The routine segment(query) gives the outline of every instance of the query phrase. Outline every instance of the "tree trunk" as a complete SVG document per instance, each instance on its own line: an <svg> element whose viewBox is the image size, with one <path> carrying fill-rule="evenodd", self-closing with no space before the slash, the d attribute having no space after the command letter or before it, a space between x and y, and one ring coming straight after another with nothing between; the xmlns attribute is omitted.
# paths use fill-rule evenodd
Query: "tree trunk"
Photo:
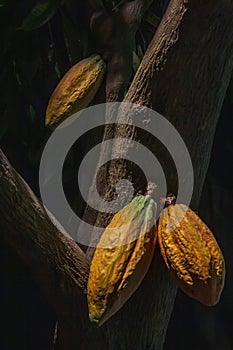
<svg viewBox="0 0 233 350"><path fill-rule="evenodd" d="M1 194L0 207L1 219L0 226L4 239L17 253L29 268L43 291L57 312L59 321L56 349L106 349L117 350L136 349L162 349L167 327L172 310L176 292L176 288L170 278L157 248L154 259L143 282L136 292L120 311L98 330L88 323L86 299L81 289L85 290L88 273L88 264L84 255L71 239L65 234L64 230L53 225L46 213L25 184L9 166L6 160L2 155L0 173L0 184ZM195 175L195 184L193 200L193 208L197 208L208 164L216 123L231 73L233 52L233 2L229 0L218 1L214 0L203 1L172 0L157 32L146 54L131 86L125 100L150 107L162 114L176 127L187 145L192 158ZM114 182L117 177L135 179L136 189L144 189L140 176L137 180L131 170L122 162L117 165L112 161L109 166L102 169L105 182L109 174L114 174ZM113 137L123 136L136 140L142 136L135 128L120 127L113 131ZM114 193L111 181L107 187L100 180L97 185L105 187L105 198L111 198ZM173 191L177 185L172 174L168 174L169 190ZM160 150L160 159L169 167L170 163ZM106 222L107 216L99 214L96 222ZM155 151L155 141L149 138L150 151ZM128 114L129 122L134 115Z"/></svg>
<svg viewBox="0 0 233 350"><path fill-rule="evenodd" d="M227 0L219 2L215 1L189 1L171 1L165 16L154 37L140 66L131 88L124 100L136 103L140 102L165 116L175 127L181 135L187 146L192 159L195 175L195 185L192 204L197 209L211 153L213 137L225 94L232 72L233 43L232 34L233 30L232 1ZM152 152L154 151L153 144L150 143Z"/></svg>
<svg viewBox="0 0 233 350"><path fill-rule="evenodd" d="M181 1L173 0L170 4L164 17L145 55L137 73L124 101L150 107L165 116L177 129L187 146L193 163L195 183L191 207L197 210L200 197L209 161L216 125L232 70L233 44L233 19L231 15L233 10L233 1L206 1L204 7L202 1ZM133 348L138 349L161 349L172 310L175 294L175 289L167 273L159 259L157 250L153 264L145 279L137 291L117 315L106 324L109 348L113 350ZM115 193L115 185L119 179L125 178L133 182L135 190L145 192L145 184L137 172L133 173L133 165L128 166L125 160L119 162L113 161L102 167L97 186L101 191L105 199L111 200ZM162 146L146 135L146 143L151 151L158 157L166 171L168 191L175 193L177 189L177 183L173 171L169 171L171 163ZM136 140L145 141L145 137L134 127L130 128L123 126L115 129L114 138L120 137ZM123 150L112 149L112 154L119 154L129 155L132 148L122 141ZM96 219L96 224L102 226L109 220L110 215L99 212ZM122 119L118 118L117 122L134 122L135 115L134 111ZM103 144L101 155L108 151ZM146 128L150 131L150 120Z"/></svg>

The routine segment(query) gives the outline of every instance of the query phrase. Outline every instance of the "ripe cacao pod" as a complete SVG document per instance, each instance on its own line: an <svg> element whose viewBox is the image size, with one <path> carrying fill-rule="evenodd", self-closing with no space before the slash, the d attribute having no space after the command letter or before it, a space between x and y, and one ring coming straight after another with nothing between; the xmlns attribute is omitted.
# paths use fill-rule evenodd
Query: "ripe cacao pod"
<svg viewBox="0 0 233 350"><path fill-rule="evenodd" d="M126 206L117 213L114 216L102 235L96 249L91 263L88 284L88 297L89 317L91 321L101 325L121 308L139 286L148 270L153 256L157 237L156 218L157 205L150 196L143 196L141 195L136 197Z"/></svg>
<svg viewBox="0 0 233 350"><path fill-rule="evenodd" d="M47 126L51 126L61 122L69 116L87 107L93 99L101 84L102 83L106 67L105 63L99 55L95 54L82 60L73 66L64 76L58 84L51 96L47 107L46 114L45 123Z"/></svg>
<svg viewBox="0 0 233 350"><path fill-rule="evenodd" d="M180 288L188 295L202 303L209 306L215 305L219 301L220 295L224 285L225 273L225 264L223 255L211 231L199 217L189 208L183 204L175 204L167 207L161 213L158 225L158 237L161 253L168 268Z"/></svg>

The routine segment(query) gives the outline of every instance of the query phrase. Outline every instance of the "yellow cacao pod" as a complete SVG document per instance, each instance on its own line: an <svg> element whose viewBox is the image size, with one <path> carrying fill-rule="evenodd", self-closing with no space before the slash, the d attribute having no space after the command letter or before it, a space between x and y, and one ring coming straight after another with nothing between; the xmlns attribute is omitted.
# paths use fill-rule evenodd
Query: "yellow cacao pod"
<svg viewBox="0 0 233 350"><path fill-rule="evenodd" d="M69 116L87 107L93 99L101 84L102 83L106 67L105 63L99 55L95 54L82 60L73 66L65 75L61 80L52 94L49 101L46 112L45 124L51 126L59 123Z"/></svg>
<svg viewBox="0 0 233 350"><path fill-rule="evenodd" d="M168 268L172 274L178 286L188 295L202 303L209 306L214 305L219 301L220 295L224 285L225 275L225 264L223 255L211 231L199 217L189 208L181 203L175 205L171 205L164 209L161 214L158 225L158 239L162 255Z"/></svg>
<svg viewBox="0 0 233 350"><path fill-rule="evenodd" d="M95 251L90 268L90 272L88 284L88 297L89 317L91 321L101 325L121 308L139 286L149 268L154 252L157 236L156 224L155 226L157 206L151 197L142 195L136 197L126 206L117 213L114 216L102 235Z"/></svg>

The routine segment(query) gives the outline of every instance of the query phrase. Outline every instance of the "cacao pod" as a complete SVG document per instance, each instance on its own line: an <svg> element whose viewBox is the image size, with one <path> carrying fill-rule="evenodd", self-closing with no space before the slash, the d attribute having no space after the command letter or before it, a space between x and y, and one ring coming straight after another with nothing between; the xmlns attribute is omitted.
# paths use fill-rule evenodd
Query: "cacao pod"
<svg viewBox="0 0 233 350"><path fill-rule="evenodd" d="M89 316L90 320L95 322L99 325L101 325L121 308L139 286L149 268L154 252L157 237L156 218L157 205L150 196L143 196L141 195L136 197L126 206L117 213L114 216L102 235L96 249L91 263L88 284L88 298Z"/></svg>
<svg viewBox="0 0 233 350"><path fill-rule="evenodd" d="M62 121L71 115L87 107L93 99L101 84L102 83L106 67L105 63L99 55L95 54L82 60L73 66L63 77L52 94L49 101L46 112L45 124L48 126L54 125Z"/></svg>
<svg viewBox="0 0 233 350"><path fill-rule="evenodd" d="M161 213L158 225L158 237L161 253L168 268L180 288L188 295L202 303L209 306L214 305L219 301L220 295L224 285L225 273L225 264L223 255L211 231L199 217L189 208L183 204L175 204L167 207Z"/></svg>

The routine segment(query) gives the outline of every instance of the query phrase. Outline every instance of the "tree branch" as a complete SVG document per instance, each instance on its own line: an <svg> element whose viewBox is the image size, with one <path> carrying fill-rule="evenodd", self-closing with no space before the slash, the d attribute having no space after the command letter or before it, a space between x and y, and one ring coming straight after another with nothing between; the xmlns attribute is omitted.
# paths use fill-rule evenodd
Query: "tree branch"
<svg viewBox="0 0 233 350"><path fill-rule="evenodd" d="M93 340L96 348L116 350L156 348L161 350L175 297L176 288L170 279L157 248L153 262L147 275L142 284L133 296L124 306L103 328L96 330L88 323L86 299L82 290L85 289L88 276L88 264L82 252L75 243L64 231L53 224L42 206L25 183L11 167L1 152L0 157L0 213L1 217L0 226L2 237L17 253L28 267L42 290L50 301L64 325L72 335L72 345L69 350L77 348L88 350L93 348ZM215 127L232 68L233 46L233 25L232 20L233 2L229 0L207 0L203 6L203 1L172 0L157 32L144 58L125 100L152 107L165 116L174 124L189 147L195 171L195 181L194 204L197 205L206 173ZM103 174L105 182L109 174L114 174L114 182L117 176L129 178L129 169L123 163L117 166L112 162ZM134 129L116 129L113 137L122 136L137 140L138 132ZM122 95L121 90L125 83L122 79L118 87L120 92L112 95L109 87L109 101L116 100ZM111 198L114 190L111 186L106 188L106 197ZM68 343L64 337L60 342L60 349L66 349ZM108 221L108 216L99 215L97 219L99 223ZM143 187L140 176L135 182L139 189ZM170 176L170 187L174 185L174 178ZM123 29L115 27L117 34L120 41L119 32ZM125 58L123 49L119 57ZM108 55L109 63L114 56ZM114 43L110 42L113 48L117 47ZM109 65L109 75L113 68ZM150 149L154 151L153 141ZM110 85L114 83L114 74ZM128 114L129 120L134 116ZM124 71L121 66L120 75Z"/></svg>
<svg viewBox="0 0 233 350"><path fill-rule="evenodd" d="M117 101L121 101L128 86L132 73L132 54L135 44L135 36L140 24L144 13L153 1L149 0L136 0L131 2L127 2L116 12L109 15L103 10L95 11L91 17L90 24L95 42L97 52L100 52L107 64L106 91L106 102Z"/></svg>
<svg viewBox="0 0 233 350"><path fill-rule="evenodd" d="M231 75L233 63L233 16L231 16L233 5L231 1L225 0L220 3L216 1L206 1L204 7L202 1L178 1L171 1L166 13L145 55L126 97L125 101L142 104L151 108L165 116L175 127L183 138L189 150L193 163L195 179L195 185L192 203L193 207L197 209L203 185L209 162L216 125ZM159 148L149 137L150 150L163 158L164 150ZM170 186L168 192L174 192L174 178L170 171L167 180ZM116 133L115 137L120 136Z"/></svg>
<svg viewBox="0 0 233 350"><path fill-rule="evenodd" d="M96 104L106 102L111 102L122 101L129 84L132 73L132 57L135 44L135 36L145 12L148 9L152 2L151 0L136 0L131 2L126 2L119 10L119 11L109 15L104 11L95 11L91 17L90 24L96 44L96 51L101 53L107 64L106 84L102 88L94 101ZM94 223L96 219L96 214L87 206L84 213L84 220L90 223ZM114 127L105 124L103 139L108 139L113 138ZM105 192L105 181L104 178L101 187L101 191ZM93 186L90 190L90 197L92 194ZM108 118L108 123L111 116L109 113ZM98 162L102 161L101 156ZM104 87L106 91L102 91Z"/></svg>
<svg viewBox="0 0 233 350"><path fill-rule="evenodd" d="M0 151L0 190L1 194L0 201L0 223L1 239L11 246L31 272L35 280L54 308L59 317L64 319L70 323L79 321L82 325L80 311L87 315L86 300L84 292L86 288L89 270L89 265L82 250L77 245L75 242L56 221L54 217L49 217L46 211L29 187L15 170L11 166L1 150Z"/></svg>
<svg viewBox="0 0 233 350"><path fill-rule="evenodd" d="M151 44L146 53L124 101L131 102L150 107L162 114L175 126L188 147L192 159L195 176L195 184L192 205L194 209L198 209L198 204L207 170L217 121L228 84L232 69L233 45L233 2L226 0L221 2L209 0L205 2L204 7L202 1L172 0ZM167 272L163 270L163 264L156 263L153 272L151 269L139 289L126 304L122 310L107 323L108 330L109 346L110 350L118 350L121 338L121 349L133 348L138 349L150 348L161 349L172 309L175 295L175 287L170 284ZM97 187L105 190L102 195L105 199L111 200L115 193L115 185L119 179L125 178L134 183L135 191L145 191L145 184L142 178L133 165L128 166L126 161L122 160L117 163L113 160L101 168L101 174L98 179ZM113 138L124 138L135 140L145 141L151 151L158 157L166 171L168 187L168 191L176 192L177 184L175 174L170 168L171 164L164 151L150 136L146 135L147 141L136 127L129 128L124 126L114 129ZM95 224L104 227L112 215L99 212ZM124 118L124 122L134 122L135 113L128 113ZM129 155L132 147L123 141L124 156ZM103 143L100 157L108 151ZM150 120L146 128L150 131ZM94 250L88 250L88 255L92 254ZM155 260L160 258L155 253ZM113 148L112 153L118 153ZM157 331L157 337L152 336ZM117 122L121 122L120 117Z"/></svg>

